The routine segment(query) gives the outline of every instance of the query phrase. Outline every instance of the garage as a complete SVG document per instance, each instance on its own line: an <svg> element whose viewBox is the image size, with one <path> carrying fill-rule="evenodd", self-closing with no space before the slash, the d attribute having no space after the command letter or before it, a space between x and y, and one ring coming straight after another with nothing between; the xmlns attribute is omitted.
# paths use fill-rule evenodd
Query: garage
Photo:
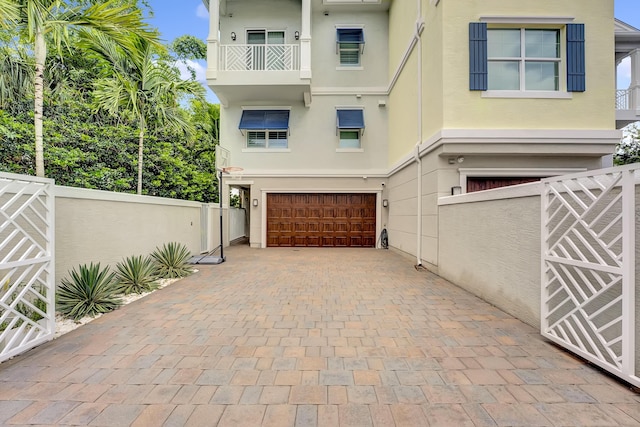
<svg viewBox="0 0 640 427"><path fill-rule="evenodd" d="M376 239L376 194L362 193L335 194L317 193L268 193L267 198L267 247L375 247Z"/></svg>

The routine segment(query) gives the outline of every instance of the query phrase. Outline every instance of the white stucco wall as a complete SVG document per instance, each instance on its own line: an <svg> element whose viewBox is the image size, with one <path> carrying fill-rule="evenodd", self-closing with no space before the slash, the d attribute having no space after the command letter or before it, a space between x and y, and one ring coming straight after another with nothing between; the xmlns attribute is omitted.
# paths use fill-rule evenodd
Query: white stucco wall
<svg viewBox="0 0 640 427"><path fill-rule="evenodd" d="M102 266L109 265L113 266L125 257L133 255L148 255L158 246L173 241L185 244L194 255L200 253L201 240L200 231L201 203L84 189L55 186L55 251L56 285L62 277L68 277L68 271L81 264L100 262ZM220 230L214 220L210 227L211 240L215 239ZM216 208L215 216L211 211L211 217L216 219L219 212Z"/></svg>
<svg viewBox="0 0 640 427"><path fill-rule="evenodd" d="M510 198L439 206L439 275L467 290L534 327L539 327L540 319L540 200L539 184L526 184L504 189L490 190L495 195L515 194Z"/></svg>

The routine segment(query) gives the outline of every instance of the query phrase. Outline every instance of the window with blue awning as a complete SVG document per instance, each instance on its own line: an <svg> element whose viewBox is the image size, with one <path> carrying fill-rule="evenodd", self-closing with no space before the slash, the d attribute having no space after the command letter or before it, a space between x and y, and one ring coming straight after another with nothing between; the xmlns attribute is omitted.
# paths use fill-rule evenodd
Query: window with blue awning
<svg viewBox="0 0 640 427"><path fill-rule="evenodd" d="M363 134L365 126L364 123L364 117L363 110L359 109L337 109L337 126L338 130L346 130L344 129L358 130Z"/></svg>
<svg viewBox="0 0 640 427"><path fill-rule="evenodd" d="M239 128L241 130L289 130L289 110L244 110L240 121Z"/></svg>
<svg viewBox="0 0 640 427"><path fill-rule="evenodd" d="M364 39L364 33L362 28L341 28L337 30L337 49L339 50L341 46L355 45L359 47L360 53L362 53L364 49L365 40Z"/></svg>

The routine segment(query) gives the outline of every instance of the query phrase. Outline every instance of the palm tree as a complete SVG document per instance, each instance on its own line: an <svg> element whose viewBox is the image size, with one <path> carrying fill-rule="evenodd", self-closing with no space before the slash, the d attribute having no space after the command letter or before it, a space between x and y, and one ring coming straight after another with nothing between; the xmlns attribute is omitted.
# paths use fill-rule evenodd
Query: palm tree
<svg viewBox="0 0 640 427"><path fill-rule="evenodd" d="M133 33L151 43L158 43L158 34L154 31L150 31L142 19L142 14L139 9L119 0L107 0L87 7L80 2L60 0L0 0L0 26L9 29L17 29L24 41L32 44L35 60L34 89L34 112L36 175L44 177L43 139L42 123L43 119L44 79L45 62L47 55L47 41L53 43L58 50L70 42L70 30L84 29L83 34L98 32L109 37L126 48L130 42Z"/></svg>
<svg viewBox="0 0 640 427"><path fill-rule="evenodd" d="M109 75L96 81L94 95L96 106L114 115L129 116L138 124L138 169L137 194L142 194L142 183L144 140L145 134L150 127L163 126L189 134L193 131L192 126L179 104L184 96L191 96L201 99L204 95L204 88L195 80L182 80L178 70L170 63L160 58L166 55L166 51L158 49L142 37L135 40L135 48L128 51L123 50L107 38L96 35L90 44L90 48L110 65L111 69Z"/></svg>

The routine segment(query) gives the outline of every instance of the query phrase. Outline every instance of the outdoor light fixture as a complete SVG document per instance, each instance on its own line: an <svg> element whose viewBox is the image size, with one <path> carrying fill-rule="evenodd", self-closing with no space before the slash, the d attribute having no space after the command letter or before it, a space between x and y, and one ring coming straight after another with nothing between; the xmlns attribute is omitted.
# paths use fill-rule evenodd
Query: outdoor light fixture
<svg viewBox="0 0 640 427"><path fill-rule="evenodd" d="M382 206L386 208L387 206L388 208L388 199L383 199L382 204Z"/></svg>
<svg viewBox="0 0 640 427"><path fill-rule="evenodd" d="M231 32L231 39L232 41L236 41L236 39L237 37L235 32Z"/></svg>
<svg viewBox="0 0 640 427"><path fill-rule="evenodd" d="M295 31L294 34L294 36L295 40L299 40L300 36L300 35L299 31Z"/></svg>
<svg viewBox="0 0 640 427"><path fill-rule="evenodd" d="M454 186L452 187L451 188L451 195L458 195L462 194L462 190L461 186Z"/></svg>
<svg viewBox="0 0 640 427"><path fill-rule="evenodd" d="M458 163L460 163L464 162L465 159L464 156L460 155L461 156L458 156L456 160L457 160Z"/></svg>
<svg viewBox="0 0 640 427"><path fill-rule="evenodd" d="M254 207L257 207L258 205L258 199L256 198L252 200L252 203Z"/></svg>

